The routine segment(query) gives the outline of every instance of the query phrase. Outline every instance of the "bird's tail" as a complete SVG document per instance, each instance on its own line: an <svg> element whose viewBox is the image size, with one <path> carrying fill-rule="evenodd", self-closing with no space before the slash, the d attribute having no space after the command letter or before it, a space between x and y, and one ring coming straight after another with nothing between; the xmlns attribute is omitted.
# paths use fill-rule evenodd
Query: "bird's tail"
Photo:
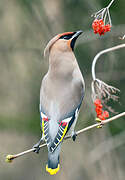
<svg viewBox="0 0 125 180"><path fill-rule="evenodd" d="M59 160L59 149L57 148L54 152L50 152L49 150L48 155L48 164L46 166L46 170L49 174L50 172L50 175L54 175L55 174L59 171L60 167Z"/></svg>

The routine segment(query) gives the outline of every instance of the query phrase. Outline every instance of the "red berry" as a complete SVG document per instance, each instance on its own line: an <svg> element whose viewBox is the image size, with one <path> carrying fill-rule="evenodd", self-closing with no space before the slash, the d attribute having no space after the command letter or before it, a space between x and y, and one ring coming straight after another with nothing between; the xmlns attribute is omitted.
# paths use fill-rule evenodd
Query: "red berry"
<svg viewBox="0 0 125 180"><path fill-rule="evenodd" d="M111 28L110 24L104 25L103 19L98 19L100 20L96 19L95 19L92 24L92 28L93 28L95 34L97 34L97 32L100 36L105 34L107 32L111 30Z"/></svg>
<svg viewBox="0 0 125 180"><path fill-rule="evenodd" d="M102 104L99 104L97 107L101 109L102 109L103 105L102 107Z"/></svg>
<svg viewBox="0 0 125 180"><path fill-rule="evenodd" d="M96 99L94 102L94 105L97 106L101 105L101 103L100 99Z"/></svg>
<svg viewBox="0 0 125 180"><path fill-rule="evenodd" d="M108 111L104 111L102 115L106 118L110 117L109 116L109 115Z"/></svg>
<svg viewBox="0 0 125 180"><path fill-rule="evenodd" d="M104 35L105 31L104 32L104 27L101 27L98 32L100 36L103 35Z"/></svg>
<svg viewBox="0 0 125 180"><path fill-rule="evenodd" d="M100 25L104 25L103 19L100 19L99 21Z"/></svg>
<svg viewBox="0 0 125 180"><path fill-rule="evenodd" d="M97 33L98 31L99 24L99 20L97 19L95 19L92 24L92 27L94 31L94 33Z"/></svg>
<svg viewBox="0 0 125 180"><path fill-rule="evenodd" d="M97 107L96 106L96 110L95 108L97 115L97 116L101 114L102 114L102 109Z"/></svg>
<svg viewBox="0 0 125 180"><path fill-rule="evenodd" d="M105 117L102 115L98 115L97 117L102 120L105 120Z"/></svg>

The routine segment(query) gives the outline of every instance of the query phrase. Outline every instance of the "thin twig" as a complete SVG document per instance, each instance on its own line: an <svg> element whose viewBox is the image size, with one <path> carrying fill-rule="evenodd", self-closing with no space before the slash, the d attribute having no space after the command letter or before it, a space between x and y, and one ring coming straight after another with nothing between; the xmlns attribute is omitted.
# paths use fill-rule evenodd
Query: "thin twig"
<svg viewBox="0 0 125 180"><path fill-rule="evenodd" d="M125 112L123 112L115 116L113 116L113 117L101 122L102 123L97 123L82 129L76 132L76 135L78 135L82 133L98 126L103 125L112 121L121 117L125 116ZM32 152L36 149L35 148L31 148L31 149L25 151L14 155L8 155L6 158L6 162L12 162L13 159L14 161L14 159L24 155L28 153ZM71 136L67 136L63 139L66 140L68 139L71 138ZM41 148L46 146L46 144L43 144L39 146Z"/></svg>
<svg viewBox="0 0 125 180"><path fill-rule="evenodd" d="M96 79L95 72L95 66L98 59L101 55L106 53L112 51L122 48L124 48L125 46L125 44L122 44L115 46L111 48L109 48L99 52L95 57L92 64L92 77L94 81Z"/></svg>
<svg viewBox="0 0 125 180"><path fill-rule="evenodd" d="M112 0L107 7L107 8L111 8L110 7L114 1L115 0Z"/></svg>

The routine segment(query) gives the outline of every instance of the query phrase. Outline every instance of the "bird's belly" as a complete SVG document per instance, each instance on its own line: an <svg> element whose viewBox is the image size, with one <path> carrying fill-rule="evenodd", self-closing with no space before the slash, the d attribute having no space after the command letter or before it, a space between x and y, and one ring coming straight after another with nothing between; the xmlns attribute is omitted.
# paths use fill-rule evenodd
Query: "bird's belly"
<svg viewBox="0 0 125 180"><path fill-rule="evenodd" d="M81 100L82 96L81 88L77 91L70 86L66 86L61 88L59 87L53 87L53 88L48 91L50 92L44 92L44 94L42 96L41 103L43 108L48 115L52 118L57 118L58 120L62 119L62 117L69 113L76 108L79 104Z"/></svg>

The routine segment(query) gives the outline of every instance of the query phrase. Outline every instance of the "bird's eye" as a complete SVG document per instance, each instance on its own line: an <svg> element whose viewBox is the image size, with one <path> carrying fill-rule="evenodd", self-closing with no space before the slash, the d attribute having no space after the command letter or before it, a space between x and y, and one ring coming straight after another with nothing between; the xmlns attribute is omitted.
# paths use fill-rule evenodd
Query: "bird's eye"
<svg viewBox="0 0 125 180"><path fill-rule="evenodd" d="M72 38L73 34L67 34L69 35L64 35L59 38L62 39L68 40Z"/></svg>
<svg viewBox="0 0 125 180"><path fill-rule="evenodd" d="M72 36L64 36L63 40L64 39L69 40Z"/></svg>

